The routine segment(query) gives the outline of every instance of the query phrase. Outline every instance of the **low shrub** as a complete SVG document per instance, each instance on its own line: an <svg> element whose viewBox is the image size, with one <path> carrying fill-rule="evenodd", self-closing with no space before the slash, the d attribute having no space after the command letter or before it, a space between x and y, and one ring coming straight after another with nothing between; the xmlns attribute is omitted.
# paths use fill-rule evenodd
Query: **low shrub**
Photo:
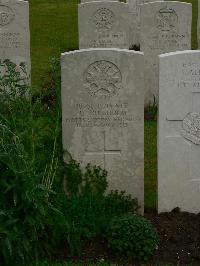
<svg viewBox="0 0 200 266"><path fill-rule="evenodd" d="M64 225L61 225L62 230L60 232L61 238L66 239L70 247L72 254L80 254L81 248L85 240L89 240L91 241L98 236L104 236L107 225L113 217L121 215L128 212L136 212L138 208L137 200L130 197L132 196L126 196L124 192L112 191L106 195L107 185L107 172L99 167L88 164L85 169L81 169L80 164L73 160L65 166L65 191L66 195L63 199L61 204L64 215L65 230L63 230ZM63 197L59 196L59 200Z"/></svg>
<svg viewBox="0 0 200 266"><path fill-rule="evenodd" d="M153 253L155 249L158 244L159 240L158 236L155 230L149 221L144 218L137 215L131 214L126 214L120 217L116 217L112 219L107 229L106 236L108 242L108 246L115 252L119 254L125 255L141 260L147 260Z"/></svg>

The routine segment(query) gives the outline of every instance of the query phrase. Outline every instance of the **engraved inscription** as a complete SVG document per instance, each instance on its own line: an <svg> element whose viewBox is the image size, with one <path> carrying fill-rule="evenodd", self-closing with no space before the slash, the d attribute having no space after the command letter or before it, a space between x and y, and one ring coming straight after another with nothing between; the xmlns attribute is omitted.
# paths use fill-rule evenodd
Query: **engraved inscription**
<svg viewBox="0 0 200 266"><path fill-rule="evenodd" d="M114 64L112 62L101 60L102 61L97 61L91 64L87 69L85 73L85 77L84 78L86 82L86 86L90 94L90 95L99 97L100 96L106 96L111 97L117 94L117 92L121 89L122 83L122 76L120 71L118 67Z"/></svg>
<svg viewBox="0 0 200 266"><path fill-rule="evenodd" d="M157 28L162 31L170 31L176 29L178 24L178 17L176 13L173 9L169 8L165 7L167 8L160 9L158 13L157 13L155 18L156 22Z"/></svg>
<svg viewBox="0 0 200 266"><path fill-rule="evenodd" d="M182 125L181 135L188 140L197 145L200 145L200 113L188 113L186 117L184 119Z"/></svg>
<svg viewBox="0 0 200 266"><path fill-rule="evenodd" d="M158 13L155 16L155 25L153 25L151 31L147 33L149 41L148 40L147 46L152 52L159 53L178 50L187 50L190 45L189 37L189 33L182 31L180 33L180 30L178 26L179 19L177 14L173 9L169 8L165 7L167 8L160 9Z"/></svg>
<svg viewBox="0 0 200 266"><path fill-rule="evenodd" d="M200 92L200 64L195 62L190 62L192 63L183 63L181 66L181 70L182 74L181 78L178 82L178 87L183 88L187 88L185 87L192 88L192 92Z"/></svg>
<svg viewBox="0 0 200 266"><path fill-rule="evenodd" d="M97 10L93 16L93 22L95 25L97 31L100 32L110 31L112 29L114 21L115 21L115 17L114 13L110 10L106 8L101 8Z"/></svg>
<svg viewBox="0 0 200 266"><path fill-rule="evenodd" d="M20 33L5 32L1 32L3 33L0 33L0 48L19 48L21 45L20 37Z"/></svg>
<svg viewBox="0 0 200 266"><path fill-rule="evenodd" d="M9 7L8 6L0 5L0 26L4 26L10 24L13 20L15 15L14 14L13 10Z"/></svg>
<svg viewBox="0 0 200 266"><path fill-rule="evenodd" d="M127 127L131 123L135 123L143 121L143 117L138 115L134 115L130 114L128 106L128 103L124 102L118 102L114 104L109 103L101 104L102 103L96 104L77 103L74 107L76 115L70 117L70 116L66 118L66 123L74 124L76 128L77 127L95 127L122 128Z"/></svg>
<svg viewBox="0 0 200 266"><path fill-rule="evenodd" d="M94 48L102 47L103 48L109 48L114 46L115 47L121 46L122 47L126 47L127 43L127 38L125 33L120 31L118 32L112 32L105 33L107 32L101 33L99 33L96 39L91 40L88 44L89 47Z"/></svg>

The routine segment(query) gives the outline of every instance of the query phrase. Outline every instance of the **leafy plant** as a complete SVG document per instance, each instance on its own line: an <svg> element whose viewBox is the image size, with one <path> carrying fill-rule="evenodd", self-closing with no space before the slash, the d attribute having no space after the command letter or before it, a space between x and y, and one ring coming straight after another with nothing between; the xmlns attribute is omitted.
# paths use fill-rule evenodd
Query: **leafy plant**
<svg viewBox="0 0 200 266"><path fill-rule="evenodd" d="M124 192L113 191L106 194L107 186L107 172L99 167L88 164L85 169L81 169L80 164L73 160L68 164L66 165L65 172L65 185L66 197L63 201L63 207L62 207L65 217L65 221L68 221L65 232L68 243L73 254L79 254L81 250L81 247L85 240L91 240L99 235L104 236L106 228L111 219L117 215L119 216L129 211L136 212L138 208L137 200L125 195Z"/></svg>
<svg viewBox="0 0 200 266"><path fill-rule="evenodd" d="M40 256L47 256L54 244L50 241L51 232L49 218L55 215L61 215L55 203L55 192L53 188L55 177L59 172L58 155L59 150L58 145L59 134L58 121L60 117L56 107L52 111L55 116L50 116L50 110L44 110L40 97L33 99L32 94L27 81L24 64L18 66L8 60L0 62L1 73L0 78L0 185L0 258L3 265L27 265L27 261L37 261Z"/></svg>
<svg viewBox="0 0 200 266"><path fill-rule="evenodd" d="M27 85L29 82L29 78L30 78L27 74L26 70L26 66L23 62L18 65L7 59L5 60L0 60L0 91L1 97L5 98L4 97L9 95L10 100L15 98L21 96L27 95Z"/></svg>
<svg viewBox="0 0 200 266"><path fill-rule="evenodd" d="M159 241L157 234L155 230L148 220L144 218L137 215L131 214L126 214L120 217L114 217L111 221L107 229L106 238L107 236L108 245L112 250L120 254L129 256L138 259L143 260L147 260L153 253Z"/></svg>

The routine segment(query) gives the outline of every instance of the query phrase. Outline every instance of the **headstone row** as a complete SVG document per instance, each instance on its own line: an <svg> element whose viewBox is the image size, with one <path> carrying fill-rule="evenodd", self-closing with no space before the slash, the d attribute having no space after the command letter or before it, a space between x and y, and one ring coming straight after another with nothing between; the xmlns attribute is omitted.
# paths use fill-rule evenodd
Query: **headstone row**
<svg viewBox="0 0 200 266"><path fill-rule="evenodd" d="M192 12L192 5L187 3L167 1L157 1L151 2L147 0L129 0L128 4L110 1L101 1L84 3L79 5L79 45L80 49L95 48L117 48L128 49L129 47L140 46L140 50L145 53L145 107L154 101L158 102L158 55L164 53L191 49L191 34Z"/></svg>
<svg viewBox="0 0 200 266"><path fill-rule="evenodd" d="M79 5L79 22L80 48L93 48L63 54L61 63L62 71L62 118L64 158L67 162L68 152L85 166L88 162L99 165L108 170L109 189L124 190L138 199L142 214L144 205L144 92L146 105L159 96L158 157L158 212L169 211L178 206L183 210L196 213L200 211L200 170L199 166L200 150L200 51L183 51L191 48L191 32L192 10L191 5L179 2L163 1L151 3L143 3L148 1L129 0L129 5L115 1L98 1ZM28 75L31 69L30 56L29 6L27 1L17 0L0 0L0 60L9 59L17 64L25 62ZM142 53L127 50L130 45L140 45ZM130 33L129 25L135 29L135 34ZM134 23L129 19L135 15ZM173 52L165 55L159 55L167 52Z"/></svg>
<svg viewBox="0 0 200 266"><path fill-rule="evenodd" d="M143 170L144 164L144 122L143 118L144 102L144 64L143 53L117 49L88 49L62 54L62 116L64 159L68 162L68 152L84 166L88 163L99 165L108 171L109 189L124 190L137 198L141 207L140 211L143 213L144 201L144 174ZM200 151L199 147L200 141L200 51L184 51L160 55L159 82L158 164L158 212L170 211L176 207L180 207L182 211L197 213L200 211L200 170L199 165Z"/></svg>
<svg viewBox="0 0 200 266"><path fill-rule="evenodd" d="M134 26L137 30L133 39L133 45L138 44L144 54L126 50L130 45L130 33L127 13L131 14L129 5L119 2L103 1L79 4L79 34L80 48L93 48L62 54L62 112L64 158L67 162L69 153L84 166L88 163L99 165L108 171L109 189L123 190L138 198L141 213L143 213L144 205L144 127L143 116L144 105L153 101L153 96L157 100L159 94L158 162L158 212L169 211L176 207L180 207L183 211L198 212L200 208L200 172L198 167L200 138L200 106L198 96L200 92L200 68L198 61L200 56L199 52L186 51L173 53L160 56L160 68L158 55L167 52L186 50L191 49L191 34L192 6L186 3L166 1L147 3L139 5L139 1L131 2L136 6L131 15L135 14L136 21ZM125 50L113 48L125 48Z"/></svg>

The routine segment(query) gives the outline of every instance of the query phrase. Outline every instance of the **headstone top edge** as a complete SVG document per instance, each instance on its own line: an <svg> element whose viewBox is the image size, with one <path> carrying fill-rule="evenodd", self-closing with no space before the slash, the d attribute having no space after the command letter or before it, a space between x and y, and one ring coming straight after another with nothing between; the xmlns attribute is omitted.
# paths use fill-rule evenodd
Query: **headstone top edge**
<svg viewBox="0 0 200 266"><path fill-rule="evenodd" d="M141 7L151 5L155 5L155 6L159 4L163 4L164 5L168 4L172 5L176 4L182 6L180 5L185 5L185 6L187 5L192 7L192 4L190 3L178 1L157 1L155 2L151 1L153 2L149 2L141 4L140 5Z"/></svg>
<svg viewBox="0 0 200 266"><path fill-rule="evenodd" d="M144 56L144 53L143 52L130 50L117 48L88 48L90 49L85 49L77 50L61 53L61 57L63 57L67 55L74 54L80 54L85 52L102 51L113 51L124 52L128 54L135 54L139 55Z"/></svg>
<svg viewBox="0 0 200 266"><path fill-rule="evenodd" d="M116 0L113 0L109 1L95 1L80 3L78 5L79 7L84 6L93 5L94 7L94 4L103 5L113 4L114 3L115 5L122 6L128 6L128 3L120 2Z"/></svg>
<svg viewBox="0 0 200 266"><path fill-rule="evenodd" d="M29 5L29 1L21 0L0 0L0 5L12 4L16 4L21 3L19 4Z"/></svg>
<svg viewBox="0 0 200 266"><path fill-rule="evenodd" d="M200 50L186 50L182 51L178 51L174 52L166 53L159 55L159 58L163 58L170 57L176 55L192 54L200 54Z"/></svg>

